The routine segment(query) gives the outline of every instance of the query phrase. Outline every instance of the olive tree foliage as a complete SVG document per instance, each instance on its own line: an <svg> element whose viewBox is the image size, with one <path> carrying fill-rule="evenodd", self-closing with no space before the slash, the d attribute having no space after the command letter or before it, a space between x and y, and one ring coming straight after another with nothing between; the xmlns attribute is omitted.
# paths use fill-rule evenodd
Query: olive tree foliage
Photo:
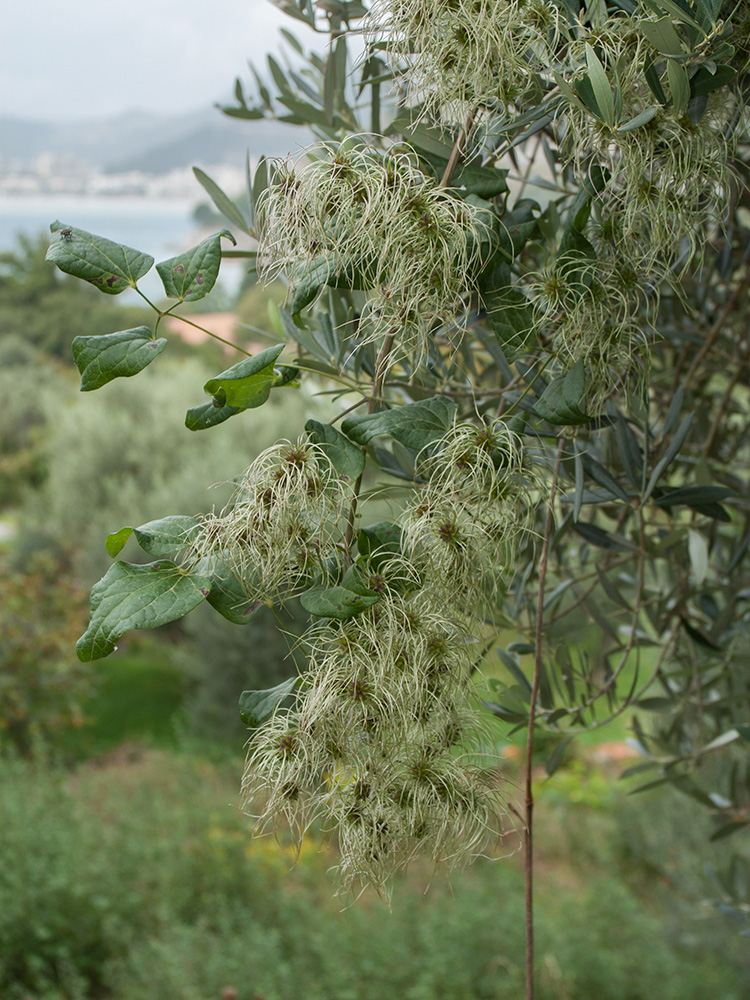
<svg viewBox="0 0 750 1000"><path fill-rule="evenodd" d="M262 831L286 821L300 834L314 820L338 832L343 884L385 886L391 874L419 854L453 866L494 847L509 811L520 813L531 858L531 772L521 804L500 784L488 741L493 715L515 727L558 736L546 767L551 774L576 736L628 712L643 761L636 768L645 787L667 782L707 805L720 838L750 824L749 585L750 469L747 140L748 4L708 0L375 0L369 10L356 0L274 0L290 18L284 57L254 71L249 88L238 79L228 116L275 119L304 127L317 143L287 159L248 163L249 214L203 173L197 175L232 229L258 241L253 252L233 250L229 229L156 266L172 305L156 309L155 325L72 341L84 391L139 372L169 348L159 328L163 316L211 291L223 256L245 256L263 278L281 278L288 290L267 348L208 378L185 419L191 431L221 436L224 421L242 421L252 436L263 404L306 383L341 400L335 419L294 428L239 476L231 504L214 515L172 514L138 527L113 528L106 545L114 560L131 534L154 561L138 565L116 560L91 593L91 624L76 646L83 661L109 655L126 630L159 626L205 603L240 627L258 609L298 597L311 622L297 649L300 670L273 691L244 691L240 711L253 731L242 789ZM147 254L55 222L48 259L109 295L134 287L154 263ZM492 653L505 668L476 709L474 671ZM738 860L721 890L742 909L743 869Z"/></svg>

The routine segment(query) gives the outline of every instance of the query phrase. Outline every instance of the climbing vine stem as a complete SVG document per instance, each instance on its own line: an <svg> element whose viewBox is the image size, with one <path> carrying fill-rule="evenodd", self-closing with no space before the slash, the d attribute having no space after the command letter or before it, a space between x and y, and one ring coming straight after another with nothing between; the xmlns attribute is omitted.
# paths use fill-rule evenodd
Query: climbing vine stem
<svg viewBox="0 0 750 1000"><path fill-rule="evenodd" d="M554 503L563 451L563 440L559 439L551 486L538 573L538 596L535 629L533 677L529 708L524 783L524 827L523 834L525 902L526 956L526 1000L534 1000L534 933L533 910L533 817L534 803L532 781L535 717L540 683L543 631L543 614L547 568L550 544L554 523Z"/></svg>

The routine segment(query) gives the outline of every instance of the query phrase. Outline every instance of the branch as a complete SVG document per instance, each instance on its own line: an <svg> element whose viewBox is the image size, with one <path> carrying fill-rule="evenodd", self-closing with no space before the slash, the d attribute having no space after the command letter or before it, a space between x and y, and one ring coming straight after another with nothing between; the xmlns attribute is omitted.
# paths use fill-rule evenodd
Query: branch
<svg viewBox="0 0 750 1000"><path fill-rule="evenodd" d="M526 1000L534 1000L534 935L533 912L533 813L534 803L532 785L532 763L536 706L538 698L540 682L543 632L543 616L546 576L551 536L554 524L554 502L563 451L563 440L559 439L551 487L541 555L539 563L538 596L535 633L534 668L528 720L525 772L525 827L523 835L524 853L526 947Z"/></svg>
<svg viewBox="0 0 750 1000"><path fill-rule="evenodd" d="M367 410L368 414L374 412L381 396L382 388L388 369L388 363L395 335L389 333L384 339L376 364L375 377L369 397ZM354 525L361 486L364 473L361 473L355 482L352 500L347 518L347 525L344 543L345 554L349 553L354 533Z"/></svg>

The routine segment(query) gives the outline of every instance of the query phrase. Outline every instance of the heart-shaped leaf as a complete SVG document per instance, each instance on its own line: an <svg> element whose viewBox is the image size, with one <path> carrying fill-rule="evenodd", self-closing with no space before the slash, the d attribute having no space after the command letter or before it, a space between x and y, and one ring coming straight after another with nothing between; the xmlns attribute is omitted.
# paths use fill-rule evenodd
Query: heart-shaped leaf
<svg viewBox="0 0 750 1000"><path fill-rule="evenodd" d="M539 399L535 401L534 408L538 415L555 426L570 426L588 422L592 418L579 408L585 393L585 370L581 359L565 375L557 377L550 382Z"/></svg>
<svg viewBox="0 0 750 1000"><path fill-rule="evenodd" d="M185 421L186 427L193 431L197 431L210 428L225 421L235 414L242 412L242 407L222 406L217 406L212 402L207 402L187 410Z"/></svg>
<svg viewBox="0 0 750 1000"><path fill-rule="evenodd" d="M354 482L363 471L365 466L365 457L360 447L356 446L343 434L330 424L324 424L311 418L305 425L305 429L310 436L311 440L323 450L340 476Z"/></svg>
<svg viewBox="0 0 750 1000"><path fill-rule="evenodd" d="M324 585L317 585L304 592L300 597L300 602L303 608L311 614L317 617L332 618L340 620L346 620L359 614L366 609L378 603L380 596L376 593L367 591L360 593L343 586L328 587Z"/></svg>
<svg viewBox="0 0 750 1000"><path fill-rule="evenodd" d="M91 616L89 626L76 645L76 651L80 660L86 662L105 657L113 652L121 636L130 629L148 629L157 627L182 617L201 603L209 595L211 583L208 578L190 575L169 560L143 565L136 565L123 562L115 562L100 581L92 588L90 602Z"/></svg>
<svg viewBox="0 0 750 1000"><path fill-rule="evenodd" d="M105 335L76 337L72 343L73 356L81 375L80 391L89 391L99 388L115 378L134 376L150 364L166 348L167 340L163 338L154 339L149 329L144 326Z"/></svg>
<svg viewBox="0 0 750 1000"><path fill-rule="evenodd" d="M154 258L145 253L57 221L51 225L52 239L45 258L55 263L62 271L90 282L106 294L119 294L128 287L136 287L137 281L149 271L154 262Z"/></svg>
<svg viewBox="0 0 750 1000"><path fill-rule="evenodd" d="M223 236L236 245L234 238L226 229L206 238L196 246L177 256L156 264L156 269L160 276L167 296L183 301L193 301L203 298L214 286L218 276L221 260L221 249L220 240Z"/></svg>
<svg viewBox="0 0 750 1000"><path fill-rule="evenodd" d="M270 689L242 692L239 701L239 710L242 721L251 728L256 728L272 716L279 703L286 697L291 694L301 681L301 677L295 676Z"/></svg>
<svg viewBox="0 0 750 1000"><path fill-rule="evenodd" d="M214 403L220 407L233 407L242 409L253 408L261 405L268 399L272 386L282 384L285 379L274 372L274 364L284 347L283 343L268 348L256 355L240 362L204 384L204 391L214 396Z"/></svg>
<svg viewBox="0 0 750 1000"><path fill-rule="evenodd" d="M186 547L195 536L200 526L198 519L189 515L170 515L163 518L151 521L135 528L126 526L107 536L106 547L110 556L115 557L122 549L130 536L134 535L141 548L150 555L159 556L171 555Z"/></svg>
<svg viewBox="0 0 750 1000"><path fill-rule="evenodd" d="M342 424L342 430L350 439L361 445L365 445L374 437L381 434L390 436L405 446L418 451L444 436L451 425L457 411L457 404L442 397L432 398L389 410L345 419Z"/></svg>

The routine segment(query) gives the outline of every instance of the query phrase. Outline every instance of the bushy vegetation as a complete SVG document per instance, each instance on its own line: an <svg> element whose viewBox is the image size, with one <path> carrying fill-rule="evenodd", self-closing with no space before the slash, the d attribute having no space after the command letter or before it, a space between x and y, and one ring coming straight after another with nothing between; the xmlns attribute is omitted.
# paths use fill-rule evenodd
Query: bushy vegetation
<svg viewBox="0 0 750 1000"><path fill-rule="evenodd" d="M395 892L391 910L371 895L342 911L326 874L336 855L315 834L307 837L294 870L295 849L271 838L252 840L248 822L229 804L237 797L233 762L218 769L190 755L130 752L81 768L73 775L4 758L0 764L3 835L0 848L0 993L9 1000L88 1000L95 996L129 1000L217 1000L223 987L236 987L239 1000L355 1000L516 1000L522 987L523 923L522 879L514 861L482 862L451 885L420 867ZM540 997L552 1000L742 1000L750 987L750 970L738 938L717 926L707 939L704 918L650 890L642 900L645 859L634 829L651 824L666 853L676 824L660 831L650 806L626 806L612 789L608 818L557 801L557 823L578 830L574 850L542 841L540 859L555 861L539 900ZM603 855L586 848L596 840ZM547 818L545 795L539 807Z"/></svg>

